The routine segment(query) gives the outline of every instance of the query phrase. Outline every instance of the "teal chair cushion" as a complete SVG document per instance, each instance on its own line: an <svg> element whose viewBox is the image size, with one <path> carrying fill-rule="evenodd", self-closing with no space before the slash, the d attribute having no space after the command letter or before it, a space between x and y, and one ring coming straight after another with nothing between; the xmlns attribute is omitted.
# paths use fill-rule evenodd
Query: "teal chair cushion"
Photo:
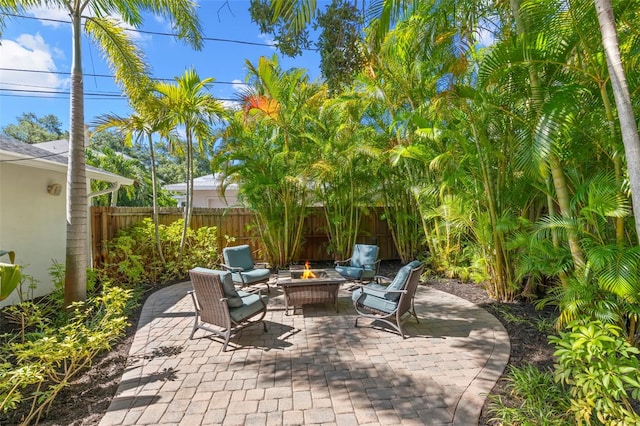
<svg viewBox="0 0 640 426"><path fill-rule="evenodd" d="M238 282L242 282L246 284L250 284L256 282L266 281L270 277L271 271L267 269L258 268L249 270L239 273L232 273L233 281Z"/></svg>
<svg viewBox="0 0 640 426"><path fill-rule="evenodd" d="M396 275L393 281L386 287L390 290L400 290L404 289L410 274L411 270L419 267L422 263L419 261L412 261L401 268ZM400 297L400 293L389 293L385 295L385 299L386 298L393 301L398 301Z"/></svg>
<svg viewBox="0 0 640 426"><path fill-rule="evenodd" d="M369 284L365 286L354 290L352 294L352 299L355 303L357 301L363 305L372 309L388 313L394 312L398 305L397 300L393 301L386 298L379 292L369 291L373 289L384 291L386 290L386 286L375 284ZM360 296L364 293L363 297L360 300Z"/></svg>
<svg viewBox="0 0 640 426"><path fill-rule="evenodd" d="M363 269L362 267L342 266L335 266L335 271L346 278L350 278L356 280L369 280L374 278L375 272L372 268L372 266L366 267Z"/></svg>
<svg viewBox="0 0 640 426"><path fill-rule="evenodd" d="M365 266L372 270L374 262L377 260L379 248L375 245L355 244L354 247L350 263L350 266L355 267L361 267Z"/></svg>
<svg viewBox="0 0 640 426"><path fill-rule="evenodd" d="M231 318L236 322L241 322L247 318L250 317L264 308L261 302L260 304L260 299L264 300L265 306L268 302L268 296L249 293L239 290L237 292L241 301L241 306L232 308L229 310Z"/></svg>
<svg viewBox="0 0 640 426"><path fill-rule="evenodd" d="M224 292L227 299L227 303L230 308L235 308L239 307L243 305L243 301L241 297L237 291L233 282L231 273L224 271L208 269L206 268L196 267L192 271L203 273L207 273L219 275L222 282Z"/></svg>
<svg viewBox="0 0 640 426"><path fill-rule="evenodd" d="M249 245L238 245L240 246L229 247L223 248L223 254L224 260L226 265L233 267L239 267L245 270L250 270L254 268L254 264Z"/></svg>

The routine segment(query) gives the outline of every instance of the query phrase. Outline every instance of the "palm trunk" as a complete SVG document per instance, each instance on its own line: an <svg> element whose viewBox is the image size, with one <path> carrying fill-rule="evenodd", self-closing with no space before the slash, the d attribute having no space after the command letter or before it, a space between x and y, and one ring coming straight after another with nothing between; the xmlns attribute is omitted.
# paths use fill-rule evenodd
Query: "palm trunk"
<svg viewBox="0 0 640 426"><path fill-rule="evenodd" d="M184 222L180 246L180 255L179 253L180 260L182 259L186 242L187 231L190 225L192 208L193 188L193 166L192 139L191 131L188 125L186 127L186 182L186 202L184 214Z"/></svg>
<svg viewBox="0 0 640 426"><path fill-rule="evenodd" d="M640 166L640 138L633 111L628 87L624 70L622 66L618 40L612 6L610 0L594 0L602 35L603 44L618 114L628 167L629 176L637 238L640 239Z"/></svg>
<svg viewBox="0 0 640 426"><path fill-rule="evenodd" d="M158 252L162 265L166 264L162 249L159 232L159 219L157 195L157 178L155 160L155 156L152 138L152 134L148 133L148 138L150 154L151 167L152 189L153 216L155 237L156 241L156 245Z"/></svg>
<svg viewBox="0 0 640 426"><path fill-rule="evenodd" d="M86 244L87 236L87 213L88 205L84 143L84 119L83 80L81 58L81 17L79 12L72 15L73 51L71 78L71 92L70 113L71 121L67 177L66 212L67 219L66 234L66 249L64 299L65 307L74 302L86 300L87 254Z"/></svg>
<svg viewBox="0 0 640 426"><path fill-rule="evenodd" d="M561 214L564 218L569 218L573 215L570 209L570 200L566 178L560 159L554 153L550 153L547 162L550 168ZM532 63L528 65L531 90L533 104L538 112L542 111L542 89L538 74ZM584 258L578 240L577 234L575 230L571 230L567 232L567 239L574 264L577 269L581 269L584 265ZM522 35L526 35L526 28L523 20L520 14L520 5L519 0L510 0L511 7L518 31Z"/></svg>

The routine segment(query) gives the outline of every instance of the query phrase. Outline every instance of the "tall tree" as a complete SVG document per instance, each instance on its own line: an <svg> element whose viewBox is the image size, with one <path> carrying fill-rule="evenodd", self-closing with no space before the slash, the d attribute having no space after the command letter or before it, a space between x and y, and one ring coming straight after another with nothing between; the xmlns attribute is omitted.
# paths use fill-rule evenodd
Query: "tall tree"
<svg viewBox="0 0 640 426"><path fill-rule="evenodd" d="M151 176L152 196L154 230L158 254L163 265L165 264L165 260L162 249L159 233L158 188L158 182L156 166L156 161L153 137L154 133L164 133L166 136L171 129L164 129L161 124L162 122L160 105L157 99L153 95L146 98L138 100L134 106L138 112L127 117L122 117L115 115L106 115L98 120L97 130L101 130L111 128L115 128L125 135L124 143L128 146L132 146L134 140L142 139L146 137L148 144Z"/></svg>
<svg viewBox="0 0 640 426"><path fill-rule="evenodd" d="M69 135L68 131L62 131L62 124L57 116L50 114L42 117L38 117L33 113L23 113L17 120L18 124L10 124L2 128L3 133L23 142L32 143L44 142L62 139L67 139Z"/></svg>
<svg viewBox="0 0 640 426"><path fill-rule="evenodd" d="M307 73L302 69L281 70L276 56L270 59L261 57L256 65L247 62L249 88L242 96L243 110L231 111L222 138L223 142L216 163L222 167L230 178L241 184L240 194L245 202L252 210L256 219L256 227L265 245L269 260L282 267L294 260L301 243L303 222L306 214L310 192L309 177L311 164L315 159L310 158L308 133L326 96L326 87L310 82Z"/></svg>
<svg viewBox="0 0 640 426"><path fill-rule="evenodd" d="M9 15L19 15L36 8L52 8L68 10L72 27L71 38L72 52L70 108L70 129L66 200L67 217L64 301L66 305L86 299L87 239L88 217L84 130L84 93L81 42L83 31L104 55L114 72L116 81L121 85L130 97L135 98L145 93L148 88L147 68L142 59L142 55L120 23L121 21L137 29L143 22L142 12L148 12L169 19L179 36L195 48L200 48L202 43L200 23L197 17L197 5L194 1L150 0L117 0L113 1L95 0L40 0L26 1L0 0L0 29L4 28L4 18Z"/></svg>
<svg viewBox="0 0 640 426"><path fill-rule="evenodd" d="M213 82L212 78L201 79L194 69L189 69L181 76L176 78L174 83L158 83L155 87L161 107L159 111L163 119L159 122L164 129L184 129L186 161L185 169L187 184L185 218L180 251L182 256L186 240L187 230L190 225L193 203L194 155L194 142L196 142L200 152L203 152L205 144L213 144L212 125L224 112L224 108L221 102L216 99L207 91L209 86Z"/></svg>

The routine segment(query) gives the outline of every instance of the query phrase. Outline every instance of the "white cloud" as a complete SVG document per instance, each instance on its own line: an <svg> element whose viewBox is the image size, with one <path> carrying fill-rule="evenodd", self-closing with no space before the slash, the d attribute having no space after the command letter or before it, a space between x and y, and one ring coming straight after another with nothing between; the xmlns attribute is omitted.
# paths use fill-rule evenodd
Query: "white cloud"
<svg viewBox="0 0 640 426"><path fill-rule="evenodd" d="M220 101L225 109L236 111L241 109L242 108L242 104L238 101L230 100L222 100Z"/></svg>
<svg viewBox="0 0 640 426"><path fill-rule="evenodd" d="M264 42L264 43L269 45L271 49L275 50L276 49L276 45L274 39L270 35L262 33L261 32L258 36L258 38Z"/></svg>
<svg viewBox="0 0 640 426"><path fill-rule="evenodd" d="M241 92L247 89L248 85L243 81L239 79L236 79L232 80L232 88L233 88L235 92Z"/></svg>
<svg viewBox="0 0 640 426"><path fill-rule="evenodd" d="M36 73L21 71L0 70L0 87L9 90L21 90L40 91L57 90L68 87L68 79L60 77L52 72L57 70L54 57L60 55L60 51L56 49L51 49L40 35L22 34L15 40L2 40L0 46L0 68L9 68L19 70L29 70L40 71Z"/></svg>
<svg viewBox="0 0 640 426"><path fill-rule="evenodd" d="M67 23L71 22L69 15L69 10L62 8L58 9L54 8L35 8L30 10L31 14L35 17L41 20L42 25L57 28L61 27L70 28ZM64 22L57 22L62 21Z"/></svg>

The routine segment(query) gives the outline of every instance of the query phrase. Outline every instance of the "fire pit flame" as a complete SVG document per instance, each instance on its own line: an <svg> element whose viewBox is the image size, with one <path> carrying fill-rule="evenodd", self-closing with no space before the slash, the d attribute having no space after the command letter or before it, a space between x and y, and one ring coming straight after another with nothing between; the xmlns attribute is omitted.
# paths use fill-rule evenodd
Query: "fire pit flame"
<svg viewBox="0 0 640 426"><path fill-rule="evenodd" d="M310 270L310 264L308 260L305 263L305 268L301 277L301 279L304 279L317 278L316 274Z"/></svg>

